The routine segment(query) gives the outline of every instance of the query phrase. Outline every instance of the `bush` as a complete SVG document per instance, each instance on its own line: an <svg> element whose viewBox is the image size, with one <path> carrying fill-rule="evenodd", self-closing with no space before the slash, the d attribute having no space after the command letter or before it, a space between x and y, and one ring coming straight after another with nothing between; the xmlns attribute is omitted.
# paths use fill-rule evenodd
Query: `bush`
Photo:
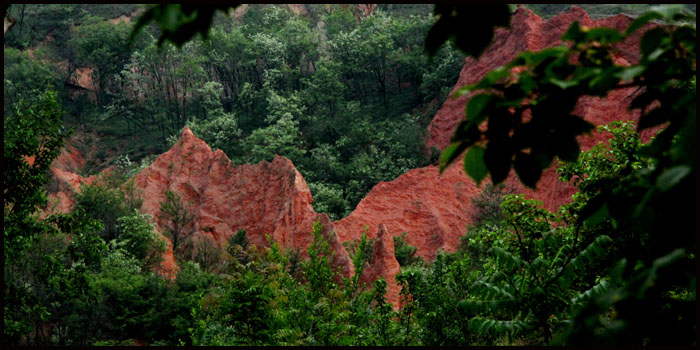
<svg viewBox="0 0 700 350"><path fill-rule="evenodd" d="M118 218L129 214L129 209L126 205L123 193L118 189L112 189L98 185L82 185L80 191L75 196L76 210L81 209L90 217L98 220L103 223L103 228L99 235L107 242L118 237L120 232L117 223Z"/></svg>
<svg viewBox="0 0 700 350"><path fill-rule="evenodd" d="M158 266L162 260L162 255L166 248L166 243L159 235L155 233L155 227L151 222L152 216L145 214L141 214L135 209L132 214L122 217L117 220L119 232L120 230L119 240L123 247L145 266L150 267Z"/></svg>

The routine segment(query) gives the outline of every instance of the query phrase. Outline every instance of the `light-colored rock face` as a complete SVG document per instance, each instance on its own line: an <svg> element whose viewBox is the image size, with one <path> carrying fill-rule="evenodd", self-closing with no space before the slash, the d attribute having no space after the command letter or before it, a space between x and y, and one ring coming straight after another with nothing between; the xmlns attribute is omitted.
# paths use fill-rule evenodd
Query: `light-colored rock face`
<svg viewBox="0 0 700 350"><path fill-rule="evenodd" d="M170 225L161 213L160 206L165 200L165 191L170 190L178 194L194 216L192 223L184 230L189 234L207 235L222 245L239 230L245 229L252 244L267 245L266 235L285 248L300 248L303 256L312 240L311 230L314 221L321 220L327 234L335 229L326 215L314 212L311 203L311 194L305 182L290 160L278 156L271 162L263 161L257 164L235 166L221 150L214 151L203 141L195 137L189 128L184 128L179 141L167 152L161 155L147 168L135 176L135 184L144 200L142 210L154 216L157 227L161 233ZM342 267L343 275L350 276L353 271L353 266L335 234L331 239L331 245L335 252L335 264ZM166 254L165 271L172 271L171 249Z"/></svg>

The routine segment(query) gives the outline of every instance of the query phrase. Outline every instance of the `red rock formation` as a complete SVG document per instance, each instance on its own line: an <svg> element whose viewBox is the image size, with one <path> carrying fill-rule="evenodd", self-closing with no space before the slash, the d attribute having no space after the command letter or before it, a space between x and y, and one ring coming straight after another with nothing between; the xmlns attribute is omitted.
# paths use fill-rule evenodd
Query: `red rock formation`
<svg viewBox="0 0 700 350"><path fill-rule="evenodd" d="M69 212L74 206L73 195L79 191L82 184L88 185L94 183L98 177L93 175L86 178L78 174L81 168L85 165L86 161L75 147L69 145L63 148L60 154L54 161L51 166L51 185L52 187L47 196L48 202L47 206L42 215L54 213L64 213ZM33 161L33 156L31 160L30 165Z"/></svg>
<svg viewBox="0 0 700 350"><path fill-rule="evenodd" d="M195 137L189 128L184 128L179 141L167 152L161 155L147 168L135 176L135 184L144 197L143 210L154 216L158 229L162 232L168 225L160 210L160 204L165 201L165 190L171 190L179 194L194 216L194 221L185 229L193 234L201 235L206 234L222 245L240 229L245 229L251 242L258 245L267 245L266 234L283 247L300 248L304 256L312 240L311 231L313 221L320 220L327 234L335 229L326 214L314 213L311 204L311 194L305 182L290 160L278 156L271 162L263 161L257 164L235 166L221 150L214 151L203 141ZM354 270L346 252L342 247L337 235L332 235L331 246L335 253L335 264L341 266L344 276L350 276ZM172 249L166 253L165 271L173 271Z"/></svg>
<svg viewBox="0 0 700 350"><path fill-rule="evenodd" d="M418 247L417 255L431 260L439 250L455 251L466 228L471 222L472 203L470 199L483 191L464 173L461 161L446 170L442 175L438 175L438 168L434 166L411 170L392 181L378 183L349 216L334 223L343 242L360 238L363 227L369 226L370 238L376 238L374 234L383 223L393 236L407 231L407 243ZM479 81L488 71L508 63L520 52L526 50L538 50L561 44L560 37L575 19L587 27L609 26L623 31L633 19L623 15L593 21L581 8L573 7L570 11L546 21L525 8L519 8L511 19L511 29L497 29L493 43L477 61L468 57L453 92L461 86ZM606 98L582 97L577 103L574 113L597 125L606 124L614 120L637 120L640 114L631 112L626 108L633 97L634 89L622 89L611 92ZM554 211L562 204L568 202L575 189L569 184L558 181L554 167L545 170L536 190L523 187L513 171L505 181L509 190L544 202L545 208ZM456 126L464 117L464 109L470 95L454 100L448 99L434 118L429 128L429 138L427 145L442 149L448 144ZM616 47L619 51L615 59L616 64L625 65L639 60L639 32ZM605 140L610 136L595 133L578 138L582 149L587 150L599 141ZM642 131L642 139L646 141L659 129Z"/></svg>
<svg viewBox="0 0 700 350"><path fill-rule="evenodd" d="M468 56L457 83L450 94L455 92L459 87L478 82L488 71L511 62L520 52L528 50L536 51L562 44L561 37L574 20L587 27L607 26L620 30L625 30L634 18L624 15L619 15L593 21L583 9L573 6L569 11L545 21L530 10L521 7L511 16L511 29L496 28L493 42L477 61ZM464 117L464 107L470 96L464 96L457 99L448 99L437 113L429 127L429 139L426 146L442 149L448 144L456 126ZM618 50L617 63L639 62L639 41L644 30L654 25L649 24L644 28L614 47ZM595 106L601 99L588 100L582 99L577 107L577 114L593 122L609 121L613 120L611 115L602 113L602 109L581 108L581 104ZM615 120L628 120L634 118L626 109L620 99L632 94L632 90L620 90L608 98L611 109L615 111ZM598 114L604 118L598 118L593 114Z"/></svg>
<svg viewBox="0 0 700 350"><path fill-rule="evenodd" d="M399 262L395 259L393 237L388 233L386 228L383 224L379 224L374 247L372 260L372 264L365 267L360 281L370 287L372 283L380 277L383 277L387 284L387 287L385 296L387 301L391 303L396 310L399 306L399 297L401 289L394 278L400 271Z"/></svg>
<svg viewBox="0 0 700 350"><path fill-rule="evenodd" d="M391 182L381 182L362 200L350 216L332 223L325 214L315 213L311 206L311 194L302 177L289 159L277 157L271 162L234 166L222 151L213 151L186 127L180 139L172 149L158 157L148 168L135 176L135 183L144 198L143 211L153 215L160 233L168 225L160 212L160 203L164 201L166 189L178 193L195 217L187 231L194 235L208 235L221 245L239 229L246 229L249 238L253 244L267 244L266 233L283 247L300 248L304 256L312 238L310 234L312 223L319 219L324 226L324 233L338 232L330 238L336 265L341 266L344 276L350 276L355 270L340 242L359 239L364 225L369 226L370 238L377 238L373 264L365 270L362 280L369 284L381 275L387 282L387 300L397 306L400 289L393 278L400 269L394 257L393 236L407 231L407 243L418 247L417 255L431 260L439 250L454 251L471 220L472 204L470 199L482 191L465 175L460 162L439 175L435 166L411 170ZM574 19L589 27L603 25L623 29L632 21L623 15L594 21L582 10L574 7L571 11L546 21L527 10L521 8L513 15L511 30L497 30L494 42L479 60L467 59L456 87L479 81L487 71L507 63L522 50L536 50L559 44L559 38ZM628 112L626 106L631 99L632 90L616 90L606 98L583 97L577 103L575 113L596 124L606 124L613 120L637 120L638 114ZM543 173L538 192L524 188L513 172L506 181L511 190L545 202L545 208L553 210L569 199L574 190L570 185L557 181L554 169L550 168ZM441 148L447 145L455 127L463 117L467 97L446 101L429 127L430 136L429 145ZM55 177L75 191L79 184L90 181L70 172L81 162L65 155L61 163L67 167L54 169ZM635 62L639 59L638 35L618 45L617 63ZM176 269L171 247L165 255L164 272L171 273ZM579 137L583 149L587 149L606 136ZM645 131L643 138L648 139L652 131Z"/></svg>
<svg viewBox="0 0 700 350"><path fill-rule="evenodd" d="M357 207L349 216L334 223L342 241L352 241L360 238L363 226L369 226L369 237L375 238L374 232L378 232L379 225L384 224L388 232L397 236L407 231L407 243L418 247L417 255L432 260L438 249L456 250L459 243L459 237L464 234L472 207L470 198L480 193L471 179L467 178L462 169L455 166L447 170L445 174L439 176L437 167L430 166L423 168L410 170L391 182L381 182L374 187L366 197L361 200Z"/></svg>

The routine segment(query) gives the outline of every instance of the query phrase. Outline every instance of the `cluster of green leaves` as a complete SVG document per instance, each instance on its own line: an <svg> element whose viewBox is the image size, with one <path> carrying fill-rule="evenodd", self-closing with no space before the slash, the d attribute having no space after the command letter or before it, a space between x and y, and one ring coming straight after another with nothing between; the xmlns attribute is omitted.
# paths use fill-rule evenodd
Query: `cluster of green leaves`
<svg viewBox="0 0 700 350"><path fill-rule="evenodd" d="M587 311L597 301L627 295L620 293L629 289L623 273L626 264L617 260L634 247L649 242L625 228L614 229L609 219L594 221L578 220L586 203L590 200L595 183L604 183L609 178L620 178L625 172L651 162L651 158L641 156L629 149L637 150L642 146L632 123L615 122L600 128L600 132L611 133L614 137L606 144L600 144L583 154L576 163L560 164L561 181L569 181L574 172L580 181L573 181L580 191L571 203L561 207L557 214L541 208L541 202L526 199L521 195L493 195L493 189L484 188L484 195L474 198L486 207L500 206L503 219L485 221L470 227L457 253L439 255L430 267L416 266L403 270L397 278L411 294L410 304L403 307L413 309L422 344L546 344L552 342L590 342L597 339L590 335L586 341L577 338L593 316L602 326L600 332L609 332L623 326L621 310L607 303L599 314ZM656 325L680 338L689 336L693 317L678 307L694 302L693 290L679 284L670 289L676 291L666 295L663 314L674 312L680 317L667 325ZM660 343L681 343L664 337L655 339ZM654 264L654 272L668 263L667 259ZM645 333L650 338L659 337L661 333ZM624 343L634 343L628 337ZM443 309L460 311L450 313Z"/></svg>
<svg viewBox="0 0 700 350"><path fill-rule="evenodd" d="M228 256L220 275L223 282L202 295L200 305L191 311L197 321L191 331L193 344L200 345L397 345L406 342L400 331L400 324L394 321L399 316L385 300L386 282L379 278L369 290L359 284L361 269L369 261L368 239L359 241L352 261L360 268L359 273L349 278L341 278L336 266L332 262L333 252L330 248L329 241L331 232L324 230L320 223L316 221L311 232L313 240L307 251L308 259L301 263L300 274L295 273L294 258L297 254L293 250L282 251L278 243L270 242L270 248L265 248L249 245L244 249L232 240L234 254Z"/></svg>
<svg viewBox="0 0 700 350"><path fill-rule="evenodd" d="M107 6L91 4L13 4L7 10L7 15L17 21L14 27L5 35L5 44L9 47L21 49L34 48L44 45L64 59L68 57L62 55L67 53L63 44L67 41L71 25L80 25L98 18L102 20L116 18L123 15L129 15L139 7L134 4L112 4Z"/></svg>
<svg viewBox="0 0 700 350"><path fill-rule="evenodd" d="M57 86L59 80L56 67L50 63L45 63L41 61L42 55L41 51L34 52L34 58L27 53L10 47L5 47L4 50L4 113L5 116L12 114L11 106L16 103L23 97L30 95L34 89L40 91L49 86Z"/></svg>
<svg viewBox="0 0 700 350"><path fill-rule="evenodd" d="M636 97L630 108L645 107L661 96L672 100L662 102L685 108L692 108L689 94L677 94L672 91L680 88L678 81L687 81L693 76L693 60L695 29L687 24L673 31L660 27L649 30L642 38L640 46L642 56L639 64L625 67L616 65L612 58L613 44L623 41L653 19L679 20L686 17L677 6L672 10L651 12L639 18L623 33L611 28L584 29L575 21L561 39L572 42L570 46L553 47L537 52L522 52L511 62L490 72L479 82L460 88L456 95L462 95L472 92L481 92L472 97L466 107L466 119L460 123L449 145L441 157L442 171L468 149L464 157L466 172L479 183L490 173L492 182L499 183L506 179L512 166L523 183L534 188L544 168L551 165L554 155L565 161L575 161L580 153L576 137L591 130L593 125L572 113L578 99L582 95L605 97L610 90L628 87L648 88L646 92ZM640 129L664 123L669 117L660 117L661 108L652 113L645 113L640 122ZM665 135L676 133L681 125L675 125ZM489 127L480 131L479 126L487 120ZM669 65L667 74L659 74L660 70ZM512 73L515 67L522 68L518 73Z"/></svg>
<svg viewBox="0 0 700 350"><path fill-rule="evenodd" d="M465 158L468 173L479 181L490 171L494 181L507 176L513 164L522 181L534 186L542 169L556 156L569 162L558 169L563 181L573 181L580 192L556 214L540 208L540 203L515 195L503 196L500 213L484 216L478 227L469 230L458 253L439 253L432 265L415 264L404 268L397 280L402 286L403 308L397 313L383 300L387 284L380 278L369 291L358 285L360 274L344 280L337 273L329 243L330 234L317 223L312 229L313 242L304 260L297 251L282 252L277 242L264 249L248 243L243 230L233 237L225 253L214 255L204 239L191 256L183 254L176 279L170 282L148 271L161 247L146 216L130 211L116 218L116 237L107 243L99 234L110 221L78 205L74 213L39 219L34 210L45 202L46 173L67 135L60 127L61 113L54 93L44 93L34 100L20 100L5 117L5 179L4 344L47 345L125 344L136 338L154 344L238 345L243 344L305 345L385 345L603 343L666 345L695 343L695 241L692 228L695 163L695 25L655 26L642 36L640 64L621 68L612 63L609 46L654 19L675 20L686 18L677 8L660 8L638 18L624 34L606 29L585 30L574 23L565 36L573 42L572 47L520 54L514 66L526 66L515 78L506 68L490 73L475 89L489 88L501 93L476 95L467 106L467 116L442 160L445 166L473 143L487 143L487 149L471 146ZM666 126L649 145L641 145L631 123L616 123L599 129L613 135L608 146L599 145L580 155L574 137L588 127L580 119L573 128L560 122L576 120L556 97L574 99L576 93L603 96L612 88L641 86L631 105L642 110L640 129L660 125ZM258 86L241 84L241 92L280 107L272 110L262 129L285 119L284 129L295 124L304 132L304 108L288 90L266 91L278 79L279 54L252 65L251 75L264 72ZM122 208L124 199L109 190L92 190L90 200ZM285 16L284 11L272 9L249 13L270 29ZM368 91L380 92L386 86L353 80L357 109ZM353 22L337 15L337 48L352 48L353 36L338 28ZM353 254L354 266L364 267L372 244L364 237ZM263 47L275 52L274 34L259 35ZM218 116L226 102L202 98ZM493 208L500 195L482 195L483 208ZM558 148L550 149L531 136L554 139ZM382 76L381 63L361 73ZM443 30L455 30L454 20L446 19ZM180 75L182 79L196 70L194 63ZM523 122L523 106L527 106L532 119ZM486 132L475 128L489 117ZM411 247L399 244L400 250L411 256ZM317 153L326 156L335 150L329 147ZM241 122L242 135L259 128L246 129ZM375 98L379 106L391 99ZM33 166L24 158L35 154Z"/></svg>
<svg viewBox="0 0 700 350"><path fill-rule="evenodd" d="M45 185L49 166L58 154L67 134L61 127L61 110L54 93L47 92L22 100L13 106L14 113L6 115L3 163L5 167L4 199L4 322L3 345L50 345L131 344L133 339L144 339L151 343L175 344L179 338L187 339L187 327L191 325L190 310L202 290L212 285L206 273L194 272L184 264L175 282L171 282L151 272L152 267L157 267L165 245L155 232L149 216L122 210L128 207L118 190L94 186L83 188L72 213L39 217L35 211L46 204ZM114 226L113 236L106 236L104 226ZM34 156L31 166L26 156Z"/></svg>
<svg viewBox="0 0 700 350"><path fill-rule="evenodd" d="M694 305L694 251L696 246L691 222L693 203L695 164L695 47L696 33L693 16L684 11L682 6L654 8L631 23L624 33L610 28L583 28L575 21L562 38L571 45L520 54L508 65L491 71L478 83L461 88L458 94L476 92L466 107L466 119L458 126L451 143L440 158L442 170L465 152L465 171L479 183L489 173L494 184L504 181L512 166L524 184L534 188L543 169L550 165L554 156L574 164L580 153L575 137L591 129L592 125L571 113L578 98L584 95L604 97L613 89L636 88L629 108L641 110L639 130L657 126L665 126L650 144L640 147L637 140L620 138L631 133L629 128L613 132L615 143L607 150L601 147L594 148L584 161L561 169L563 180L574 179L580 190L565 219L575 228L574 249L579 241L579 228L585 225L605 225L606 230L589 232L581 237L581 243L594 244L613 237L622 245L616 245L613 256L599 271L618 283L617 288L595 287L572 321L572 327L557 340L568 343L685 344L692 342L693 331L681 305ZM643 27L647 29L640 41L641 57L638 64L619 66L613 62L613 45L624 40ZM682 301L669 298L671 291L691 291ZM615 322L601 322L599 315L616 310ZM666 24L647 26L653 20L662 21ZM684 316L670 317L673 312ZM478 128L485 122L487 129ZM496 324L484 323L487 328Z"/></svg>
<svg viewBox="0 0 700 350"><path fill-rule="evenodd" d="M407 232L402 232L400 236L393 236L394 246L394 250L396 259L400 266L408 266L414 264L420 263L423 261L422 258L415 256L417 251L417 247L409 245L406 241Z"/></svg>

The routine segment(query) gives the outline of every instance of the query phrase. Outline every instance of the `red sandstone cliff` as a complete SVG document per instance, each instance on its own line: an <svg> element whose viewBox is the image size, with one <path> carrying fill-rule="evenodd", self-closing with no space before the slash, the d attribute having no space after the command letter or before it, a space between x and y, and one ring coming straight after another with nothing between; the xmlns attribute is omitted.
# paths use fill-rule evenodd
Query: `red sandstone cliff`
<svg viewBox="0 0 700 350"><path fill-rule="evenodd" d="M620 15L593 21L583 9L574 6L569 11L545 21L528 9L520 8L512 15L510 29L496 28L493 42L477 61L468 56L452 93L462 86L479 82L488 71L511 62L520 52L528 50L536 51L562 44L561 37L574 20L587 27L596 27L605 26L623 30L634 20L630 16ZM448 144L456 126L464 117L464 107L470 95L455 99L448 99L437 113L428 129L429 133L428 147L433 146L442 149ZM612 105L607 111L614 110L616 114L603 114L601 110L586 111L582 104L589 106L599 102L585 98L581 99L577 108L578 114L595 123L632 118L621 99L631 94L633 90L616 91L616 95L608 98ZM616 59L618 64L627 64L639 61L639 41L643 30L637 32L625 41L614 45L618 52ZM646 29L653 25L648 24Z"/></svg>
<svg viewBox="0 0 700 350"><path fill-rule="evenodd" d="M235 166L221 150L213 151L203 140L196 138L188 128L184 128L178 142L167 152L161 155L147 168L135 176L135 184L144 199L143 210L154 216L158 228L161 233L167 224L160 211L160 205L165 199L165 190L171 190L179 194L188 208L194 215L194 220L186 230L196 235L208 235L221 245L240 229L245 229L251 242L258 245L266 245L266 233L283 247L300 248L304 256L312 240L311 231L313 221L321 220L327 234L335 229L326 214L315 213L311 205L311 194L305 182L290 160L278 156L271 162L263 161L257 164ZM352 264L336 235L331 236L331 247L335 252L335 265L341 266L344 276L350 276L354 270ZM170 272L174 268L171 248L166 254L165 270Z"/></svg>

